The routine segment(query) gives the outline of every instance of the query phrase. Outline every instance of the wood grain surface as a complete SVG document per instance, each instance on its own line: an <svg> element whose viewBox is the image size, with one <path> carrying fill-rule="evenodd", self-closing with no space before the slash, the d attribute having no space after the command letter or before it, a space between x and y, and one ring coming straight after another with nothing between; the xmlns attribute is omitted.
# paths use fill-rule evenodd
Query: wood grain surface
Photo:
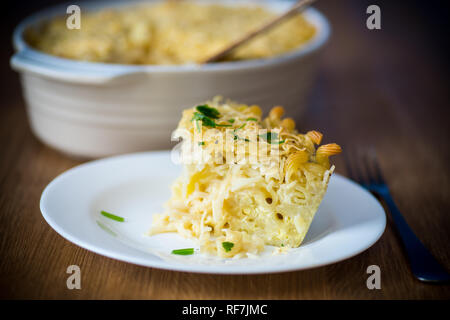
<svg viewBox="0 0 450 320"><path fill-rule="evenodd" d="M0 298L26 299L450 299L449 285L432 285L419 282L411 274L404 254L389 217L385 233L373 247L355 257L339 263L310 270L280 274L249 276L202 275L158 270L133 265L103 257L83 249L65 240L49 227L42 217L39 208L39 201L42 190L55 176L82 162L67 157L45 146L34 137L29 126L17 74L10 70L8 62L12 50L9 46L1 53L0 158ZM382 30L370 31L365 27L367 1L323 1L317 5L329 18L333 27L332 39L321 57L318 79L310 99L308 111L299 121L301 131L316 129L325 133L325 142L339 142L345 149L374 145L377 149L382 167L396 201L408 222L424 243L445 267L450 270L450 235L449 104L447 51L443 46L438 16L431 16L429 11L412 3L409 7L398 1L378 1L382 10ZM68 290L66 286L66 268L73 264L79 265L82 272L82 290ZM366 286L366 268L373 263L381 267L382 290L368 290ZM21 15L5 21L12 23L2 28L2 41L9 41L11 28ZM342 159L336 158L338 173L346 174Z"/></svg>

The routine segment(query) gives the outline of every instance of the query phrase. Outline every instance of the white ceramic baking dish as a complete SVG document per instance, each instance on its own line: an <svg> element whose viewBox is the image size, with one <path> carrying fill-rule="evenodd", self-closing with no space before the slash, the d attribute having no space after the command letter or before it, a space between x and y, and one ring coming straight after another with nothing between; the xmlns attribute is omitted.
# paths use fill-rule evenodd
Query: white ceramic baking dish
<svg viewBox="0 0 450 320"><path fill-rule="evenodd" d="M23 37L24 30L56 15L65 15L67 6L58 6L37 13L24 20L14 31L13 40L16 52L11 59L11 67L20 72L22 86L32 130L38 138L48 145L67 154L79 157L93 158L129 152L168 148L171 144L171 133L175 128L183 109L219 95L242 102L261 105L265 110L275 105L284 105L290 116L296 116L305 108L305 99L314 79L317 62L317 54L329 38L330 28L326 18L312 7L305 12L306 17L318 30L316 36L300 49L288 54L270 59L220 63L205 65L159 66L141 66L83 62L60 58L39 52L28 46ZM80 4L81 11L113 6L130 5L130 2L92 2ZM265 1L257 0L258 4L280 12L289 8L290 2ZM252 4L256 1L219 1L232 5Z"/></svg>

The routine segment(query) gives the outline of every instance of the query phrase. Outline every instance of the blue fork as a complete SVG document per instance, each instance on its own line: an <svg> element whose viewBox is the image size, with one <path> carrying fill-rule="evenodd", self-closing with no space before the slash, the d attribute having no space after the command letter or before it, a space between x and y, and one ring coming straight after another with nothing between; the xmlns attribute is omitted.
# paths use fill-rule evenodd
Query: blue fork
<svg viewBox="0 0 450 320"><path fill-rule="evenodd" d="M382 175L376 156L375 150L372 148L362 154L360 158L352 156L353 162L348 154L344 153L344 156L348 174L350 178L372 193L376 194L383 199L389 210L408 257L412 272L417 279L424 282L441 283L450 281L450 275L439 263L426 248L410 228L391 196L389 189Z"/></svg>

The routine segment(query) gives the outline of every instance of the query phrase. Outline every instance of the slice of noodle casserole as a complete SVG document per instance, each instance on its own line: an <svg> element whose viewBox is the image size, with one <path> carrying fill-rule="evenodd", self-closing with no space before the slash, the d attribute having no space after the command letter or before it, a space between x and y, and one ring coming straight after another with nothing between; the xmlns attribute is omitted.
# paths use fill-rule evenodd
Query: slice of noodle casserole
<svg viewBox="0 0 450 320"><path fill-rule="evenodd" d="M323 135L315 130L300 135L295 128L295 122L289 118L282 118L284 111L282 107L274 107L266 118L262 118L262 111L257 105L250 106L229 101L223 103L220 97L207 103L184 111L177 130L183 141L181 149L181 157L183 161L183 173L175 182L172 188L172 196L166 205L166 213L155 215L149 234L176 232L185 237L198 240L201 251L222 257L244 257L261 252L266 245L288 248L298 247L302 242L326 191L334 166L330 166L329 157L341 152L341 148L335 143L319 146Z"/></svg>

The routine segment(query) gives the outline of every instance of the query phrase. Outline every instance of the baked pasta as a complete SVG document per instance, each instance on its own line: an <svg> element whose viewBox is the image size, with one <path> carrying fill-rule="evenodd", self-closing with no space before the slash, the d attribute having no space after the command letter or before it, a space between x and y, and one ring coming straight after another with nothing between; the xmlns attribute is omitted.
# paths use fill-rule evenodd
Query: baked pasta
<svg viewBox="0 0 450 320"><path fill-rule="evenodd" d="M174 183L171 198L166 205L166 212L155 216L149 234L176 232L185 237L198 240L202 252L224 257L244 257L260 253L266 245L287 248L298 247L302 242L326 191L328 182L335 166L330 166L329 157L342 152L338 144L321 144L322 134L314 130L301 135L296 129L294 119L282 118L284 111L280 106L274 107L266 118L262 118L262 112L259 106L241 104L230 101L224 102L218 97L206 103L184 111L176 133L184 139L181 145L181 158L183 162L183 173Z"/></svg>
<svg viewBox="0 0 450 320"><path fill-rule="evenodd" d="M57 17L37 27L31 28L26 32L26 39L33 47L46 53L70 59L97 62L127 64L173 65L200 62L222 50L244 34L257 28L277 15L261 6L242 5L238 6L229 6L217 4L198 3L187 1L160 1L153 4L135 5L118 9L105 9L89 12L82 12L81 26L79 30L66 28L66 17ZM267 58L283 54L298 48L313 38L316 32L315 27L299 14L266 33L258 37L229 56L229 60L241 60Z"/></svg>

